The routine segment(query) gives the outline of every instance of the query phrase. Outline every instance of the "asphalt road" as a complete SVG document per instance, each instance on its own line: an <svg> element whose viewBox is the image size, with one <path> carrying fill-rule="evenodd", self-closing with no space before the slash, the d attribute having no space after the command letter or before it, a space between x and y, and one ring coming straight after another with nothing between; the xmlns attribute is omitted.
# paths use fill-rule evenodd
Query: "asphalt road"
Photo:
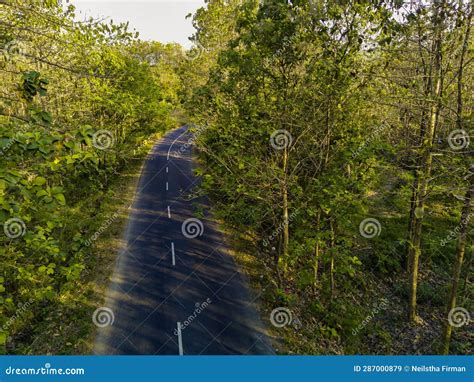
<svg viewBox="0 0 474 382"><path fill-rule="evenodd" d="M208 202L203 198L193 198L192 192L198 181L193 173L194 165L190 145L186 145L192 136L186 126L172 131L156 144L144 166L135 198L131 208L125 236L126 248L118 257L104 307L98 311L94 319L99 325L94 348L94 354L161 355L185 355L270 354L274 353L254 305L255 296L251 293L244 278L240 273L232 257L227 253L223 235L219 232L208 211Z"/></svg>

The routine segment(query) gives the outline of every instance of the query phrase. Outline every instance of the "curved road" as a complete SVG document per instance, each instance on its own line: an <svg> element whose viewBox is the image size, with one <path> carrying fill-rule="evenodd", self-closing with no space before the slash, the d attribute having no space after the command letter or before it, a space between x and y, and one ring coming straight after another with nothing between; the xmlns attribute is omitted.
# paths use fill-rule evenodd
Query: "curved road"
<svg viewBox="0 0 474 382"><path fill-rule="evenodd" d="M209 214L207 202L204 198L193 199L191 192L198 180L193 174L194 163L188 142L192 136L186 126L170 132L155 145L144 167L129 218L125 234L126 248L118 257L104 308L104 317L113 313L114 324L98 328L94 350L95 354L199 355L244 354L270 354L274 353L253 303L254 299L231 256L227 253L224 239ZM197 214L197 209L204 212L204 216Z"/></svg>

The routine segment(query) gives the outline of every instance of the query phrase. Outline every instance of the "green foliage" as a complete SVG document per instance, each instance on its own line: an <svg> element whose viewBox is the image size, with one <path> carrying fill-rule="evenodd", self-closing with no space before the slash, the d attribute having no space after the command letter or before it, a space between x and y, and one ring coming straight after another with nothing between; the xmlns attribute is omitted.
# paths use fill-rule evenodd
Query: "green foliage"
<svg viewBox="0 0 474 382"><path fill-rule="evenodd" d="M135 34L128 31L125 24L102 24L92 20L82 23L74 23L74 6L64 7L56 1L37 2L27 5L21 1L9 1L8 5L0 5L2 16L0 31L2 53L0 64L0 81L2 88L0 98L0 221L7 231L9 226L13 234L0 234L1 279L0 294L0 347L8 341L16 343L14 352L28 351L22 343L31 343L36 330L45 329L47 317L56 309L62 311L61 305L82 283L94 265L86 241L94 232L93 218L113 179L135 157L139 157L145 142L152 134L165 131L176 124L170 114L178 105L177 93L180 85L168 58L178 49L158 44L150 46L137 40ZM138 53L150 50L161 60L151 62ZM81 206L91 200L95 202L86 209L87 214L81 213Z"/></svg>
<svg viewBox="0 0 474 382"><path fill-rule="evenodd" d="M323 337L341 346L340 351L356 352L358 347L371 342L349 334L364 317L364 302L388 291L407 300L409 296L392 287L394 281L403 280L406 289L407 250L413 244L406 238L410 218L423 218L421 272L431 280L419 284L419 302L425 306L430 302L437 315L445 314L441 308L448 295L445 287L433 286L449 279L457 243L455 239L439 247L448 231L458 224L461 205L450 197L451 189L463 196L467 186L467 156L451 152L446 138L459 122L464 126L473 106L466 106L462 116L455 113L459 103L472 104L467 79L459 97L456 89L462 43L472 10L465 2L437 2L424 6L403 7L402 2L334 1L245 1L240 4L215 0L194 15L197 32L192 38L204 51L186 73L180 73L184 83L194 83L191 94L185 93L187 111L196 124L206 128L197 140L205 167L197 173L203 178L202 189L212 196L225 220L237 230L257 239L258 254L273 272L275 288L270 295L271 303L295 307L307 321L318 320L318 329L306 331L317 341ZM415 208L410 216L410 198L424 169L419 159L423 154L421 137L428 125L434 99L427 89L433 88L433 24L439 7L446 27L442 32L443 82L440 119L436 127L437 146L433 149L433 167L424 208ZM387 327L369 326L381 348L398 340ZM377 219L380 229L373 237L364 237L358 225L370 216ZM273 136L283 131L289 143L278 149L271 145ZM373 284L381 285L381 290L369 290ZM315 345L310 351L322 351ZM472 74L467 64L464 69Z"/></svg>
<svg viewBox="0 0 474 382"><path fill-rule="evenodd" d="M472 130L472 47L468 34L472 17L472 4L446 0L404 7L403 1L210 0L193 15L195 45L186 53L178 45L139 41L126 24L74 21L75 7L62 7L57 0L25 5L23 1L13 0L1 5L0 42L3 54L0 58L0 220L9 234L0 236L1 271L0 276L0 345L13 338L18 345L16 352L27 352L26 343L54 317L80 318L88 296L74 296L75 289L94 267L87 241L99 226L93 215L110 195L111 183L132 158L139 157L148 138L173 126L181 104L198 128L193 129L204 166L197 169L202 191L212 197L222 218L239 232L252 238L273 286L264 292L269 305L290 307L304 324L305 342L287 340L294 351L355 353L402 347L403 342L383 314L364 326L365 336L352 334L371 312L370 302L390 297L404 317L409 295L407 250L416 248L421 257L417 298L431 331L443 317L452 265L460 256L460 216L472 177L472 153L466 147L456 150L449 135L456 129ZM460 268L462 292L458 300L466 305L473 293L469 278L472 261L472 228L466 223L465 266ZM380 225L374 235L363 234L360 223L374 217ZM460 334L453 345L454 352L468 352ZM421 222L417 244L412 236L414 222ZM64 299L78 302L69 312ZM438 73L442 78L438 92L435 85ZM427 129L434 126L433 137L427 136Z"/></svg>

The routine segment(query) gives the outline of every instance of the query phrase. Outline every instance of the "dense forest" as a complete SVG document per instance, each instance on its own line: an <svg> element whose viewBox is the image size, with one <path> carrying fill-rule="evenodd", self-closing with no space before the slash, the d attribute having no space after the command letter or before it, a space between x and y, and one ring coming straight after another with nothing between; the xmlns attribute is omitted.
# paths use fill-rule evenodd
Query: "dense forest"
<svg viewBox="0 0 474 382"><path fill-rule="evenodd" d="M53 0L36 1L0 0L0 146L1 247L0 304L0 343L5 354L77 354L86 351L94 329L90 317L101 296L95 286L98 279L110 277L107 271L97 274L101 259L93 233L115 218L106 201L117 196L121 176L144 158L152 143L166 131L187 122L192 128L199 166L195 173L202 179L198 192L209 197L233 244L236 258L258 294L263 320L267 323L278 353L290 354L472 354L473 258L472 200L474 191L474 171L471 145L473 101L472 3L464 0L411 1L387 0L210 0L191 17L197 33L191 37L194 47L186 52L178 45L141 41L128 25L93 19L78 23L73 6Z"/></svg>

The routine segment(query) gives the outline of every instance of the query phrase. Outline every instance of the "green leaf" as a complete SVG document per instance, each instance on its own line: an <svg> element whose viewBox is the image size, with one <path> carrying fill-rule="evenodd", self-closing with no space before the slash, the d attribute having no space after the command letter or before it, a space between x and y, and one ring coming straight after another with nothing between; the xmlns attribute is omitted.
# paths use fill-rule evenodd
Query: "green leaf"
<svg viewBox="0 0 474 382"><path fill-rule="evenodd" d="M57 195L55 194L63 193L64 190L63 187L55 186L56 187L52 187L51 192L52 195Z"/></svg>
<svg viewBox="0 0 474 382"><path fill-rule="evenodd" d="M41 190L37 192L36 195L37 197L41 197L46 196L48 195L47 191L43 190Z"/></svg>
<svg viewBox="0 0 474 382"><path fill-rule="evenodd" d="M63 194L56 194L55 197L59 202L61 205L65 205L66 203L66 202L65 198Z"/></svg>
<svg viewBox="0 0 474 382"><path fill-rule="evenodd" d="M43 185L48 181L43 177L39 176L34 179L33 184L39 186Z"/></svg>

